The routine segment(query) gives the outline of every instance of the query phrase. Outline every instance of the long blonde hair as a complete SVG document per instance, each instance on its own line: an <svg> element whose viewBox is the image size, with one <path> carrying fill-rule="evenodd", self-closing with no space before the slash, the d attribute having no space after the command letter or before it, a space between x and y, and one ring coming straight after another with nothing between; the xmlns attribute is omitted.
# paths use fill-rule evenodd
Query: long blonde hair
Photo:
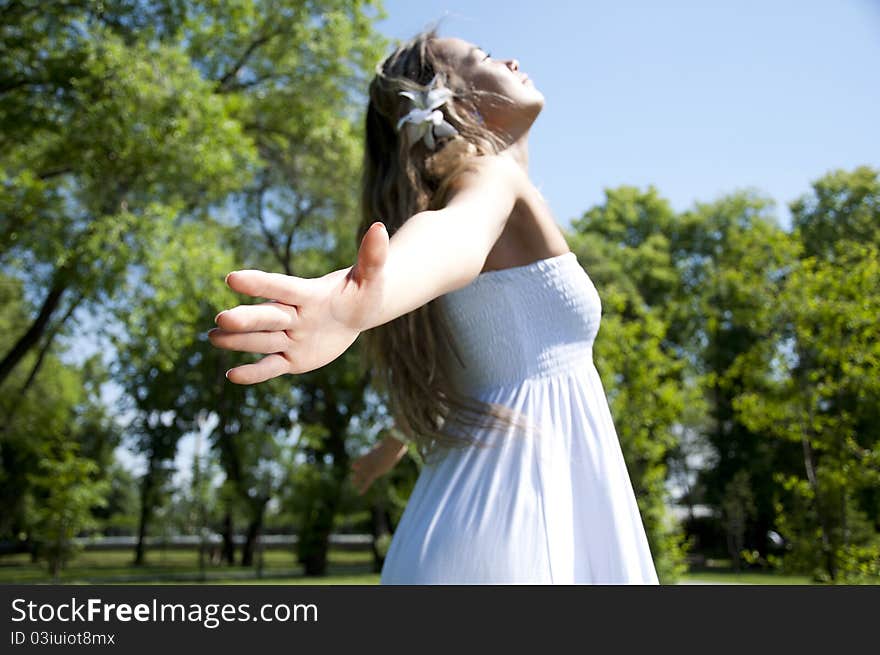
<svg viewBox="0 0 880 655"><path fill-rule="evenodd" d="M427 28L399 46L376 66L375 75L369 86L361 204L361 220L357 235L358 244L372 223L382 221L391 237L414 213L443 207L454 178L469 168L475 157L496 154L506 146L503 138L485 126L477 108L477 98L489 96L491 102L509 102L506 96L470 87L431 47L431 40L437 38L437 26ZM426 458L439 448L487 444L470 435L471 429L529 427L514 411L503 405L483 402L456 391L448 365L452 355L463 365L451 330L436 300L362 334L368 365L373 367L374 386L388 398L395 428L417 444L421 455ZM436 74L453 93L453 99L441 107L444 117L459 133L436 144L432 151L423 142L409 143L405 129L398 133L394 126L412 107L400 91L423 91Z"/></svg>

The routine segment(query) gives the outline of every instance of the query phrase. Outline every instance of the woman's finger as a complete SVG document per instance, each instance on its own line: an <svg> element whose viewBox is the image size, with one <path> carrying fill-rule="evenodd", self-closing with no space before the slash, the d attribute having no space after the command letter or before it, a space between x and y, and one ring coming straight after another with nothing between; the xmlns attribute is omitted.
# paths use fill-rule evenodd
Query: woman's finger
<svg viewBox="0 0 880 655"><path fill-rule="evenodd" d="M229 273L226 277L226 284L234 291L248 295L276 300L291 305L299 305L310 300L310 279L275 273L271 273L258 270L241 270Z"/></svg>
<svg viewBox="0 0 880 655"><path fill-rule="evenodd" d="M229 332L222 329L214 328L208 332L209 339L214 346L225 349L243 352L268 354L283 352L290 347L291 341L288 335L282 331L237 333L239 332Z"/></svg>
<svg viewBox="0 0 880 655"><path fill-rule="evenodd" d="M290 373L290 366L288 361L282 356L278 354L270 354L256 363L240 366L229 370L226 375L227 379L236 384L249 385L259 383L286 373Z"/></svg>
<svg viewBox="0 0 880 655"><path fill-rule="evenodd" d="M216 324L225 331L230 332L280 331L291 329L295 326L298 313L295 307L275 302L269 302L252 305L241 305L219 313L215 320Z"/></svg>
<svg viewBox="0 0 880 655"><path fill-rule="evenodd" d="M377 221L373 223L363 236L359 250L356 267L358 278L365 281L371 281L380 274L385 264L388 255L390 238L383 223Z"/></svg>

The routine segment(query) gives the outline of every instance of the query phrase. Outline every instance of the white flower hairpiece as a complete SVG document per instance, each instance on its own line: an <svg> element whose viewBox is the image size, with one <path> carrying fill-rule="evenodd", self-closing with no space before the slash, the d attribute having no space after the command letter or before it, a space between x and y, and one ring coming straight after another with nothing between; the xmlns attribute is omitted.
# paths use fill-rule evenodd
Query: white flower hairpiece
<svg viewBox="0 0 880 655"><path fill-rule="evenodd" d="M402 126L406 124L407 135L411 144L415 144L418 140L423 139L427 147L433 150L435 146L435 139L458 134L457 130L445 119L443 114L438 108L454 96L450 89L438 86L439 75L435 75L429 84L426 91L402 91L398 94L411 99L416 106L398 121L396 128L399 133Z"/></svg>

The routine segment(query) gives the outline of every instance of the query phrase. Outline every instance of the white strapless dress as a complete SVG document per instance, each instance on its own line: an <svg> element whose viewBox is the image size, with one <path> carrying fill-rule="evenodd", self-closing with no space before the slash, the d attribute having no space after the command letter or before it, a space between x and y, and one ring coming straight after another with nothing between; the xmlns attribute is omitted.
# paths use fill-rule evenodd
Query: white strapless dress
<svg viewBox="0 0 880 655"><path fill-rule="evenodd" d="M391 542L381 574L381 584L659 584L654 563L600 376L593 363L592 347L600 325L602 308L599 294L572 251L522 266L480 274L471 284L439 298L467 368L456 367L456 386L471 396L519 410L541 429L525 438L508 430L474 435L492 444L489 448L452 449L423 467Z"/></svg>

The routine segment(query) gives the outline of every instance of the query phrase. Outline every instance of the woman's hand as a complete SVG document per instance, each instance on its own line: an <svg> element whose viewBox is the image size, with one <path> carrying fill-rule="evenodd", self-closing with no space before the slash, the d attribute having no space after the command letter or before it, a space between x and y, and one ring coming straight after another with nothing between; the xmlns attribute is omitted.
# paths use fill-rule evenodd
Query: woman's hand
<svg viewBox="0 0 880 655"><path fill-rule="evenodd" d="M373 482L379 477L390 471L406 452L406 446L392 437L386 437L368 452L353 461L351 465L352 471L352 480L359 494L363 495Z"/></svg>
<svg viewBox="0 0 880 655"><path fill-rule="evenodd" d="M384 266L388 253L389 236L382 223L377 222L370 227L363 237L355 266L329 273L319 278L303 278L254 270L234 271L227 276L226 283L234 291L256 297L274 299L269 302L253 305L242 305L220 312L214 320L218 326L207 333L211 343L219 348L268 355L257 362L232 368L227 373L227 379L236 384L255 384L286 373L299 374L319 368L333 361L348 349L362 331L375 322L381 308Z"/></svg>

